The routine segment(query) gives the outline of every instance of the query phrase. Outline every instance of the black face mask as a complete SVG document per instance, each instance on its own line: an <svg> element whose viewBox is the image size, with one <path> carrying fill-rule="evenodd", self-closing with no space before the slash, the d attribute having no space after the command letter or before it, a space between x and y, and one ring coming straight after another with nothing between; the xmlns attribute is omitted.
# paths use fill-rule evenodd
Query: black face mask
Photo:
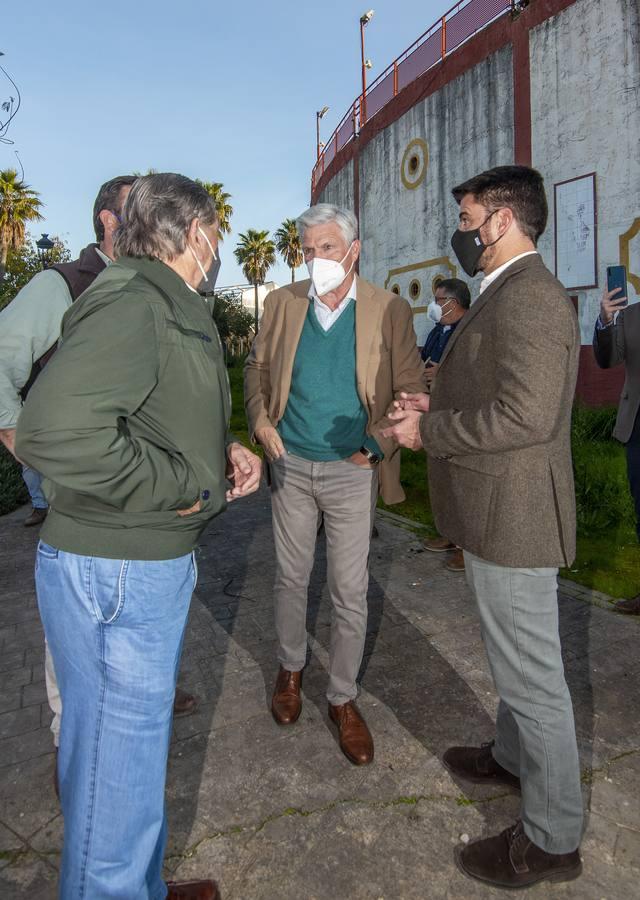
<svg viewBox="0 0 640 900"><path fill-rule="evenodd" d="M207 278L202 278L197 289L199 294L204 297L213 297L215 292L215 286L221 265L220 252L218 248L216 254L207 270Z"/></svg>
<svg viewBox="0 0 640 900"><path fill-rule="evenodd" d="M484 244L480 236L480 230L497 210L493 211L477 229L463 231L459 229L455 231L451 239L451 245L465 273L470 277L474 277L479 272L478 263L485 249L497 243L504 235L500 235L496 240L488 244Z"/></svg>

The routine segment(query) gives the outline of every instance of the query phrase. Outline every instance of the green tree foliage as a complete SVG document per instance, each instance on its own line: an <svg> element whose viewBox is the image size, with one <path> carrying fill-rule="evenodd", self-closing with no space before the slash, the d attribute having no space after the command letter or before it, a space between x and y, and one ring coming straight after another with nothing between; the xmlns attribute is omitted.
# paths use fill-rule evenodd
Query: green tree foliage
<svg viewBox="0 0 640 900"><path fill-rule="evenodd" d="M253 284L255 300L255 334L258 330L258 286L265 283L268 270L276 263L276 250L274 242L270 239L268 230L259 231L254 229L248 229L246 233L239 234L239 241L234 251L236 259L249 283Z"/></svg>
<svg viewBox="0 0 640 900"><path fill-rule="evenodd" d="M284 260L291 272L291 282L295 283L295 269L303 264L304 258L302 253L300 236L299 236L295 219L285 219L280 227L275 233L275 241L277 250Z"/></svg>
<svg viewBox="0 0 640 900"><path fill-rule="evenodd" d="M0 170L0 283L3 281L9 252L13 250L19 250L25 241L25 227L28 222L35 221L42 219L40 211L42 204L37 193L18 177L16 170L12 169Z"/></svg>
<svg viewBox="0 0 640 900"><path fill-rule="evenodd" d="M222 341L226 342L231 338L245 338L249 336L253 325L253 317L242 305L240 292L223 291L215 294L215 302L213 312L213 317Z"/></svg>
<svg viewBox="0 0 640 900"><path fill-rule="evenodd" d="M215 203L219 222L219 234L220 240L224 240L224 235L231 231L230 220L233 213L233 206L228 202L231 198L230 194L224 191L222 183L202 181L196 178L197 183L201 185L213 199Z"/></svg>
<svg viewBox="0 0 640 900"><path fill-rule="evenodd" d="M0 309L4 308L15 296L21 288L29 282L36 274L42 270L42 265L33 238L28 238L19 249L9 251L7 258L5 275L4 279L0 284ZM53 236L54 248L50 251L49 264L53 264L70 261L71 253L61 238Z"/></svg>

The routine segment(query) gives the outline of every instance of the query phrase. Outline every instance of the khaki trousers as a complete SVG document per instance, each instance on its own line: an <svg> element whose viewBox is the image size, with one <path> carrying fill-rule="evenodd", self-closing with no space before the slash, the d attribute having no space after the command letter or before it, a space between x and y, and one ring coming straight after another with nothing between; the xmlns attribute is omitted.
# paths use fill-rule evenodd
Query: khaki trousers
<svg viewBox="0 0 640 900"><path fill-rule="evenodd" d="M329 677L327 697L331 704L340 705L357 697L356 678L362 661L367 623L368 555L378 483L378 470L358 466L346 460L314 462L286 453L270 465L273 527L277 566L274 593L276 630L279 642L278 662L287 670L300 671L305 665L307 646L306 620L308 587L314 560L319 513L323 513L327 550L327 581L332 608Z"/></svg>

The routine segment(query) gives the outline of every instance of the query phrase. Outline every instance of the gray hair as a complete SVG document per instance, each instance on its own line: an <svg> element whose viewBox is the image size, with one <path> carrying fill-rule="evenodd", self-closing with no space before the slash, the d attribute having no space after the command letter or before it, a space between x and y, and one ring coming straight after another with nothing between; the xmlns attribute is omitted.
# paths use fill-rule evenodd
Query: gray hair
<svg viewBox="0 0 640 900"><path fill-rule="evenodd" d="M199 218L203 225L213 225L218 219L215 202L203 187L187 177L172 173L161 173L139 177L131 189L124 206L122 226L116 231L114 246L115 256L154 257L171 261L186 251L188 231L194 218Z"/></svg>
<svg viewBox="0 0 640 900"><path fill-rule="evenodd" d="M348 245L358 238L358 223L354 214L350 211L328 203L320 203L311 207L300 215L297 220L297 228L301 241L307 228L334 222L338 225Z"/></svg>

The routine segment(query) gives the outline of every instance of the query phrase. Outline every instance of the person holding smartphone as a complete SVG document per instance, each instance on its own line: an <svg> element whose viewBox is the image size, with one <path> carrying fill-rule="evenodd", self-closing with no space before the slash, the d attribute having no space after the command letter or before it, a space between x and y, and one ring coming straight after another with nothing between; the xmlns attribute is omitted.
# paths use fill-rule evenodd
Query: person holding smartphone
<svg viewBox="0 0 640 900"><path fill-rule="evenodd" d="M611 368L624 363L625 369L625 384L621 395L613 436L626 446L628 479L635 507L637 535L640 542L640 316L640 304L628 305L624 267L608 268L608 282L600 303L600 311L594 331L593 345L596 361L601 368ZM633 615L640 615L640 594L632 598L618 601L614 606L618 612ZM619 278L619 269L623 269L624 279L621 286Z"/></svg>

